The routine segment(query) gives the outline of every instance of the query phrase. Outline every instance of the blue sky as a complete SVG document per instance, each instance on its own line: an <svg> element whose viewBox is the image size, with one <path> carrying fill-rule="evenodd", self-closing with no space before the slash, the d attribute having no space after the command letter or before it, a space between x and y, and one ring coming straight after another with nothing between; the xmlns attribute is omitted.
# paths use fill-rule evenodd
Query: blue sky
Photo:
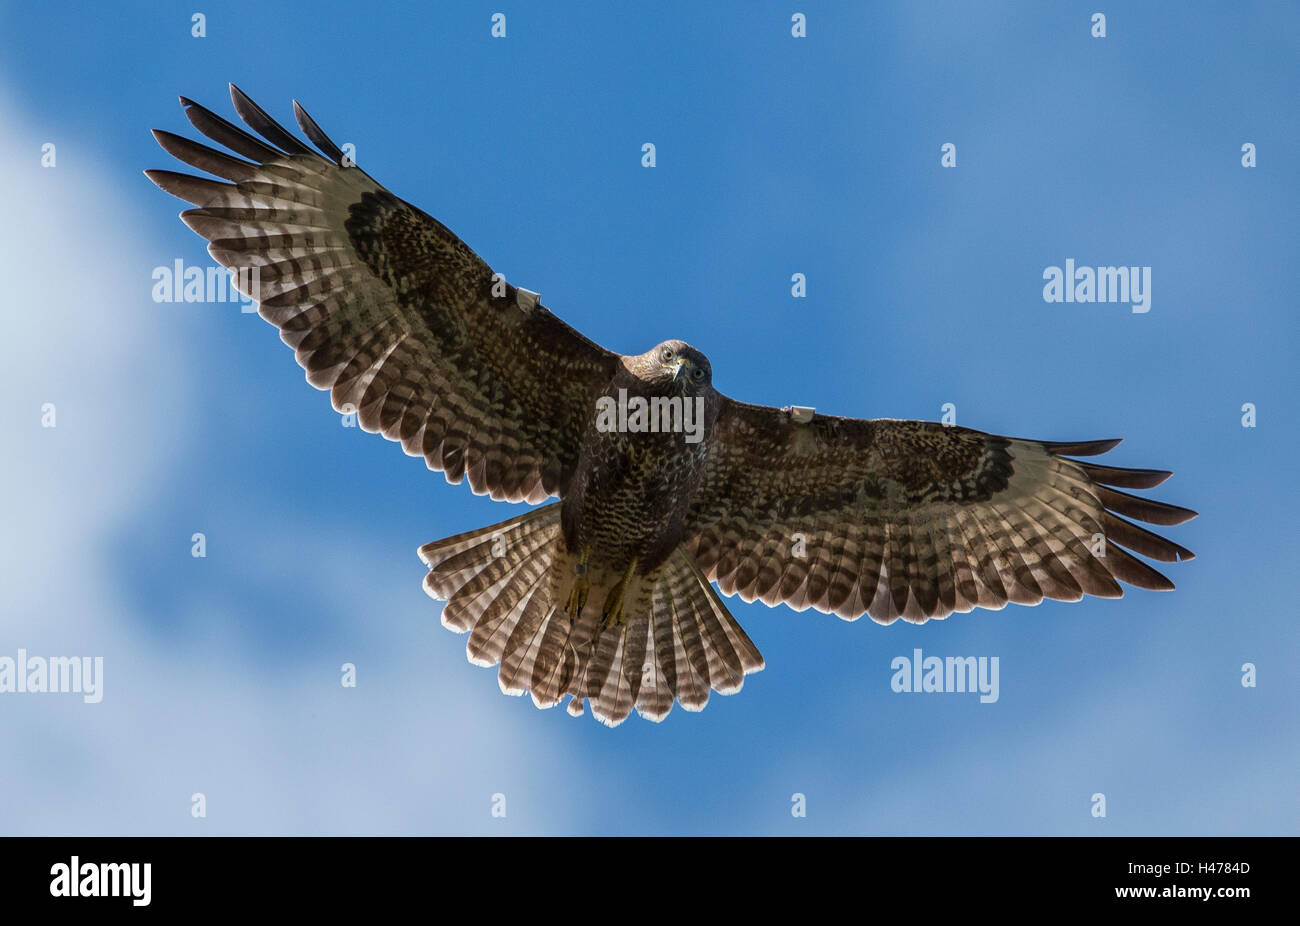
<svg viewBox="0 0 1300 926"><path fill-rule="evenodd" d="M14 376L3 412L7 574L0 598L0 654L103 655L105 698L92 706L71 695L0 694L1 833L450 833L1293 834L1300 830L1295 534L1296 260L1300 13L1294 4L1106 4L1107 37L1090 36L1092 6L1077 4L603 4L289 5L205 4L207 37L190 37L192 5L140 4L89 9L0 4L0 153L18 201L1 249ZM654 724L634 718L615 730L500 695L493 672L472 666L422 590L418 545L518 513L446 482L381 438L344 428L267 324L231 305L157 304L150 297L153 267L209 262L200 240L175 218L183 204L149 185L141 169L177 166L149 137L151 127L194 136L175 99L184 93L231 119L229 80L287 124L293 97L372 175L447 224L492 265L587 335L626 354L678 336L708 353L719 389L742 399L850 415L937 419L951 402L963 426L1046 441L1126 437L1106 462L1175 470L1153 497L1199 509L1200 518L1164 532L1199 555L1167 569L1178 591L963 614L916 628L727 602L768 660L740 694ZM927 654L999 657L1001 698L893 693L890 661L919 647ZM1151 266L1152 308L1043 302L1044 267L1077 264ZM789 36L793 10L807 14L808 38ZM341 663L357 664L358 687L339 686ZM488 35L495 11L507 13L507 38ZM794 272L807 274L808 298L790 297ZM189 555L194 531L207 534L207 558ZM506 819L490 816L491 794L506 794ZM208 817L191 817L192 793L206 794ZM57 405L57 428L39 426L44 403ZM1241 686L1244 662L1257 665L1258 688ZM956 145L957 167L940 167L942 144ZM657 145L657 167L640 166L645 141ZM790 815L793 793L807 795L807 817ZM1245 402L1257 406L1257 427L1241 427ZM1258 167L1241 166L1245 142L1256 145ZM1096 792L1107 795L1104 820L1089 813ZM55 144L56 167L41 167L43 144Z"/></svg>

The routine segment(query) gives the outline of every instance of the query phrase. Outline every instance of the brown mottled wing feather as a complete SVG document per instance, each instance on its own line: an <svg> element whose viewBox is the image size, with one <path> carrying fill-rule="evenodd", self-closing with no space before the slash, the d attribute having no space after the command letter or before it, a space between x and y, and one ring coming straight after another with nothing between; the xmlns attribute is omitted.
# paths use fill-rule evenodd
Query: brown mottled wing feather
<svg viewBox="0 0 1300 926"><path fill-rule="evenodd" d="M393 195L352 164L295 102L297 122L327 158L298 141L232 84L235 111L265 142L182 97L187 116L197 129L242 159L166 132L154 132L163 148L188 164L230 183L166 171L145 172L163 189L199 207L182 213L182 220L210 242L209 252L225 268L257 270L244 276L264 318L277 326L315 387L330 390L335 409L356 412L364 430L380 431L456 483L467 477L474 492L499 499L538 501L560 492L574 466L596 393L611 378L619 358L572 330L528 295L495 278L487 264L437 220Z"/></svg>
<svg viewBox="0 0 1300 926"><path fill-rule="evenodd" d="M900 617L918 622L977 607L1001 608L1009 601L1033 605L1044 598L1079 600L1084 594L1119 598L1122 582L1150 589L1172 589L1169 580L1127 551L1168 562L1192 558L1192 552L1125 519L1122 515L1157 524L1181 524L1196 512L1130 495L1111 487L1150 488L1163 482L1170 472L1115 468L1066 458L1104 453L1119 441L1066 444L1019 440L929 422L851 419L817 415L801 424L783 410L724 400L688 523L688 545L702 570L725 594L829 612L851 620L865 613L884 623Z"/></svg>

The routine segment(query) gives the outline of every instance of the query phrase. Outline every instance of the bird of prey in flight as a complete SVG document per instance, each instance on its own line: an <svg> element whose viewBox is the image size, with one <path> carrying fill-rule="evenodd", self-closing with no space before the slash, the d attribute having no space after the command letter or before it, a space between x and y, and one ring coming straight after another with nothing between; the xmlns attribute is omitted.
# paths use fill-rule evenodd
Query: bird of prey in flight
<svg viewBox="0 0 1300 926"><path fill-rule="evenodd" d="M584 337L542 306L537 295L508 283L444 225L383 187L353 163L295 101L295 120L315 150L281 126L232 84L233 109L257 136L187 99L180 101L192 125L225 151L162 130L153 133L164 150L217 180L159 169L145 172L156 185L195 206L180 215L221 265L254 280L261 317L276 326L314 387L330 391L332 403L457 483L501 501L547 503L506 521L422 546L427 593L443 602L442 623L468 636L469 661L498 668L500 689L581 715L586 702L600 721L615 726L633 711L660 721L678 701L686 710L702 710L712 692L735 693L764 660L716 592L856 619L924 621L975 608L1123 595L1121 584L1167 591L1173 583L1133 553L1166 563L1191 558L1189 550L1126 519L1174 526L1196 513L1120 490L1154 488L1171 473L1080 461L1109 451L1118 440L1045 443L922 421L856 419L739 402L714 390L710 362L700 350L674 339L638 355L619 356Z"/></svg>

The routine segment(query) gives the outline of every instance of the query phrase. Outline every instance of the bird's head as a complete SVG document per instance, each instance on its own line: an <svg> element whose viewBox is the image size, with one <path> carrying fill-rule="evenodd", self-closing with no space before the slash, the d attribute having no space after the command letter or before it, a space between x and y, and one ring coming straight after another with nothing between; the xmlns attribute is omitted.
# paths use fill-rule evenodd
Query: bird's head
<svg viewBox="0 0 1300 926"><path fill-rule="evenodd" d="M699 351L680 340L669 340L662 343L637 358L633 371L644 382L653 387L656 392L677 394L691 396L704 394L711 386L711 366L707 358Z"/></svg>

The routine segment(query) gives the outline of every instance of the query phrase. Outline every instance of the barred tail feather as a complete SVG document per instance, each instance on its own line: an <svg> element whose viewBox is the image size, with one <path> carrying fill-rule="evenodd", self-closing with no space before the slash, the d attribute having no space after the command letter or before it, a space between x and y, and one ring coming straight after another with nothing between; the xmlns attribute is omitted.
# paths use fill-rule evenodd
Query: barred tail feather
<svg viewBox="0 0 1300 926"><path fill-rule="evenodd" d="M704 709L713 690L727 695L741 690L745 675L764 668L762 655L721 601L684 546L679 546L662 565L630 586L624 624L599 631L591 653L571 692L576 701L586 697L596 718L613 727L623 721L634 709L644 718L661 722L676 702L692 712Z"/></svg>
<svg viewBox="0 0 1300 926"><path fill-rule="evenodd" d="M483 666L500 665L498 679L503 692L519 695L529 688L530 673L554 613L564 562L558 503L535 509L508 521L456 535L421 547L418 554L430 569L423 586L430 597L448 602L442 612L442 625L457 632L470 634L466 654L471 663Z"/></svg>
<svg viewBox="0 0 1300 926"><path fill-rule="evenodd" d="M446 601L441 620L445 627L468 635L467 656L476 665L497 666L501 691L516 696L528 691L538 708L549 708L569 696L568 712L579 716L588 702L596 719L616 727L635 710L647 719L662 721L676 701L691 712L704 709L711 692L732 693L739 690L746 674L763 668L762 656L719 599L684 546L648 575L634 576L625 589L623 620L604 625L600 606L619 577L593 568L587 604L573 622L564 608L575 581L574 559L564 547L557 503L510 520L425 545L418 552L430 569L423 586L432 597Z"/></svg>

